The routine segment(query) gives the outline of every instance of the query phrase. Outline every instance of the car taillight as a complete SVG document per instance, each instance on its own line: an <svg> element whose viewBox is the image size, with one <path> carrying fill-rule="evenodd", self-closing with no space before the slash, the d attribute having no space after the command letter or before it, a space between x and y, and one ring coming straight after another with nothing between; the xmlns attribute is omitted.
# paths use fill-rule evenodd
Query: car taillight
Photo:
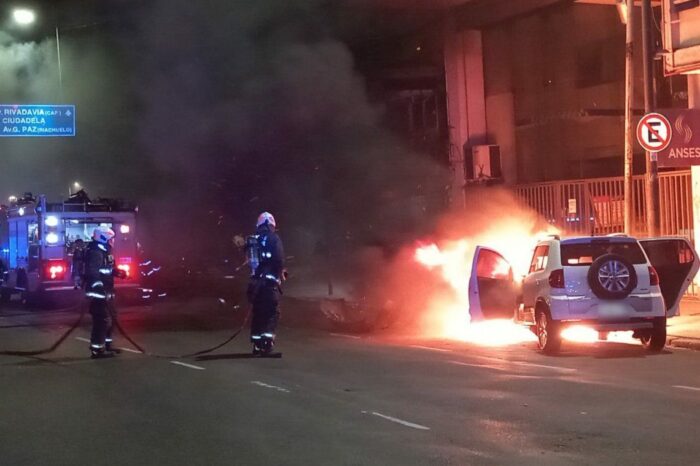
<svg viewBox="0 0 700 466"><path fill-rule="evenodd" d="M128 279L130 276L130 265L128 264L118 264L117 267L120 270L124 271Z"/></svg>
<svg viewBox="0 0 700 466"><path fill-rule="evenodd" d="M62 280L64 277L68 269L66 264L61 261L48 261L45 266L45 278L52 280Z"/></svg>
<svg viewBox="0 0 700 466"><path fill-rule="evenodd" d="M564 273L564 269L556 269L550 273L549 280L549 285L553 288L565 288Z"/></svg>
<svg viewBox="0 0 700 466"><path fill-rule="evenodd" d="M650 266L647 268L649 269L650 285L651 286L659 285L659 277L657 272L654 267Z"/></svg>

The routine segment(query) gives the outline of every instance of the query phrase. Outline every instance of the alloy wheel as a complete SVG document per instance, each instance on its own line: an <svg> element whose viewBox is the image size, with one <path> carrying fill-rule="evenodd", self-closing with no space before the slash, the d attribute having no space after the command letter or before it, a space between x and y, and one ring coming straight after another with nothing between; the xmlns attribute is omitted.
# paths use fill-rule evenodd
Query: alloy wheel
<svg viewBox="0 0 700 466"><path fill-rule="evenodd" d="M598 272L598 280L602 287L611 292L619 292L624 290L629 286L631 278L631 274L626 265L619 261L615 260L610 260L601 266Z"/></svg>

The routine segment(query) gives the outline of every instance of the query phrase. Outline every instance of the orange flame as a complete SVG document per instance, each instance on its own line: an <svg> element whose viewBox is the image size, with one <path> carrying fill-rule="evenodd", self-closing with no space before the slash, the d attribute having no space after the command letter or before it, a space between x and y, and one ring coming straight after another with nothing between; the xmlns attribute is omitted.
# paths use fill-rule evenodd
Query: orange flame
<svg viewBox="0 0 700 466"><path fill-rule="evenodd" d="M502 346L535 340L535 335L527 328L516 324L511 320L495 320L483 322L471 322L469 312L468 287L474 253L477 245L487 246L501 253L511 264L515 277L520 278L526 274L537 238L550 232L540 231L533 234L526 221L514 217L497 221L486 231L477 237L442 243L441 247L434 243L420 246L415 249L414 259L429 269L440 273L442 280L451 286L451 296L435 296L426 315L427 332L435 336L466 341L486 346Z"/></svg>
<svg viewBox="0 0 700 466"><path fill-rule="evenodd" d="M598 341L598 332L589 327L576 325L576 326L569 327L563 330L561 335L563 339L577 342L590 343Z"/></svg>
<svg viewBox="0 0 700 466"><path fill-rule="evenodd" d="M571 341L585 343L593 343L600 340L599 333L590 327L577 325L564 329L562 332L562 338ZM607 337L607 341L611 342L631 344L638 344L638 341L632 337L633 332L629 331L619 331L617 332L610 332Z"/></svg>

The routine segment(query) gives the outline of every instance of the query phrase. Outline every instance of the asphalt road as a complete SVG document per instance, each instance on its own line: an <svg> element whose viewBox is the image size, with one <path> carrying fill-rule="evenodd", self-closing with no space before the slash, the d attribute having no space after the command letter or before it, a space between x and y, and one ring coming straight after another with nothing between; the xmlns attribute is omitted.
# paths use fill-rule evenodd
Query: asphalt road
<svg viewBox="0 0 700 466"><path fill-rule="evenodd" d="M398 337L335 334L297 326L280 328L281 359L249 358L246 334L214 353L197 358L153 357L127 351L115 359L92 361L87 356L88 326L80 327L55 353L35 358L0 356L0 465L427 465L698 464L700 456L697 427L700 404L700 353L678 348L650 356L639 346L616 343L566 344L562 356L550 357L537 353L531 343L501 348L484 348L465 343ZM232 333L245 311L204 301L125 309L121 317L129 333L151 351L166 354L184 354L217 344ZM29 312L16 308L0 310L0 350L47 347L76 317L75 312ZM118 346L130 348L122 338Z"/></svg>

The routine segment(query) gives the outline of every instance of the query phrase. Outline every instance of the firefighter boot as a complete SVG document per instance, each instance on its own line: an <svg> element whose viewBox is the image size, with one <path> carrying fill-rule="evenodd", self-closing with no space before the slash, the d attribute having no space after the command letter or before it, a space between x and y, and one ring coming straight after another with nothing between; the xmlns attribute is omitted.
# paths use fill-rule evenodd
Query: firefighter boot
<svg viewBox="0 0 700 466"><path fill-rule="evenodd" d="M260 353L262 356L266 356L273 352L274 344L274 338L263 336L260 346Z"/></svg>
<svg viewBox="0 0 700 466"><path fill-rule="evenodd" d="M262 351L262 341L260 336L256 335L252 336L251 335L252 353L255 357L256 356L260 355Z"/></svg>
<svg viewBox="0 0 700 466"><path fill-rule="evenodd" d="M114 355L120 355L122 351L118 348L114 346L111 340L107 340L105 347L105 351Z"/></svg>
<svg viewBox="0 0 700 466"><path fill-rule="evenodd" d="M106 351L104 351L106 350L101 348L99 349L91 348L91 359L99 359L110 358L114 356L114 353Z"/></svg>

